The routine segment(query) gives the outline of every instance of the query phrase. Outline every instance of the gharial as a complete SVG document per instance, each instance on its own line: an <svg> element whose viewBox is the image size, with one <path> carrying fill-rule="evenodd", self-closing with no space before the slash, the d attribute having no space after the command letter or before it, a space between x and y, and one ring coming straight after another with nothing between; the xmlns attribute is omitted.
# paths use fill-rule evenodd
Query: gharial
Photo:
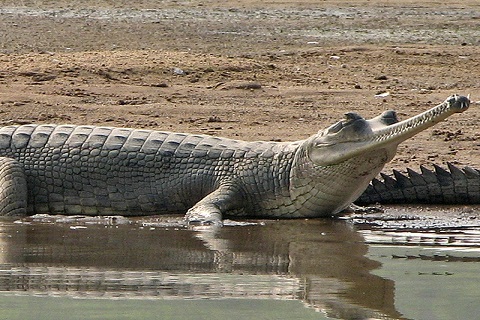
<svg viewBox="0 0 480 320"><path fill-rule="evenodd" d="M171 213L186 213L186 220L191 223L221 224L223 215L283 218L334 216L346 208L363 193L371 181L394 156L400 143L455 113L465 111L471 102L468 97L453 95L432 109L406 120L399 122L394 111L387 111L367 121L355 113L346 113L345 119L299 142L249 142L203 135L106 127L63 125L33 125L7 126L0 128L0 215L22 215L40 213L75 215L147 215Z"/></svg>

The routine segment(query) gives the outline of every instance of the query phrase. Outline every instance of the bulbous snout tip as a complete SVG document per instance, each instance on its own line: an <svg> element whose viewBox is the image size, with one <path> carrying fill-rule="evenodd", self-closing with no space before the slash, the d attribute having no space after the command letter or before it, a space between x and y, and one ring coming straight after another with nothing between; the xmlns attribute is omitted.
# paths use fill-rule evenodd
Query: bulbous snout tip
<svg viewBox="0 0 480 320"><path fill-rule="evenodd" d="M470 95L466 96L463 96L455 94L446 99L446 103L448 103L451 110L458 113L463 112L469 108L470 104Z"/></svg>

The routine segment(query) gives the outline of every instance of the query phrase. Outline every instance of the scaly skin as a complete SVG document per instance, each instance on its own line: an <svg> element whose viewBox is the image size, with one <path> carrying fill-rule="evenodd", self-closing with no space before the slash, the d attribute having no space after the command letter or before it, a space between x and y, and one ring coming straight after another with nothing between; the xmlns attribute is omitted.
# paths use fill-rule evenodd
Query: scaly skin
<svg viewBox="0 0 480 320"><path fill-rule="evenodd" d="M418 116L399 122L391 110L374 119L366 120L353 113L346 114L346 119L305 140L287 143L263 142L248 142L209 136L117 128L63 125L33 125L0 127L0 182L2 186L2 197L0 201L0 215L12 215L41 213L99 215L144 215L187 212L187 220L192 223L221 224L222 215L236 215L283 218L333 216L349 206L367 187L369 183L394 156L399 143L453 114L468 109L469 101L466 97L452 96L443 103Z"/></svg>
<svg viewBox="0 0 480 320"><path fill-rule="evenodd" d="M361 205L378 203L387 204L418 203L427 204L461 204L465 205L474 204L480 204L480 172L476 169L469 167L459 168L448 162L448 170L436 165L433 171L421 165L419 173L411 169L407 169L407 174L403 174L397 171L393 170L393 177L382 173L382 180L374 179L362 195L354 202Z"/></svg>

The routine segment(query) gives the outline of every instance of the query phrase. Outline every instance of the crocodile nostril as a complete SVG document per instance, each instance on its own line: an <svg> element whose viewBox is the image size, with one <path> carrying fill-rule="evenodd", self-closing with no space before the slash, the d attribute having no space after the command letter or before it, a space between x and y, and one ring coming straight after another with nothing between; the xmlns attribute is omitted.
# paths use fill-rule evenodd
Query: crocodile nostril
<svg viewBox="0 0 480 320"><path fill-rule="evenodd" d="M382 113L381 118L382 123L386 124L387 125L395 124L395 123L399 122L396 111L390 110Z"/></svg>

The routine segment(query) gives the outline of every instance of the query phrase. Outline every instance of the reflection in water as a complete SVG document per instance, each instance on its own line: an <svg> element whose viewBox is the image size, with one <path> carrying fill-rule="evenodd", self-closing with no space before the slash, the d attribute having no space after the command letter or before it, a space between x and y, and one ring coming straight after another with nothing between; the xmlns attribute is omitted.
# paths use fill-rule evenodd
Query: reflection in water
<svg viewBox="0 0 480 320"><path fill-rule="evenodd" d="M355 217L356 227L363 236L365 242L370 248L367 256L382 263L382 267L372 272L395 282L395 305L404 317L411 319L477 319L480 309L478 302L480 298L480 276L478 272L480 259L480 206L438 206L434 207L422 206L398 206L387 208L383 214L378 214Z"/></svg>
<svg viewBox="0 0 480 320"><path fill-rule="evenodd" d="M368 256L382 262L382 268L372 271L376 274L395 281L395 306L406 318L419 320L426 319L479 319L480 307L478 303L480 299L480 290L479 283L480 279L478 262L480 253L478 248L445 247L436 245L416 246L390 246L382 245L370 245Z"/></svg>
<svg viewBox="0 0 480 320"><path fill-rule="evenodd" d="M401 315L395 310L393 282L372 274L372 270L379 267L379 263L365 257L368 248L363 238L348 222L335 220L313 220L275 221L216 229L190 230L181 226L179 220L160 218L94 220L63 218L67 220L59 223L58 219L43 218L38 221L3 221L0 225L0 291L51 296L154 299L224 299L228 298L247 299L302 300L308 307L323 311L330 317L346 319L376 317L397 318Z"/></svg>

